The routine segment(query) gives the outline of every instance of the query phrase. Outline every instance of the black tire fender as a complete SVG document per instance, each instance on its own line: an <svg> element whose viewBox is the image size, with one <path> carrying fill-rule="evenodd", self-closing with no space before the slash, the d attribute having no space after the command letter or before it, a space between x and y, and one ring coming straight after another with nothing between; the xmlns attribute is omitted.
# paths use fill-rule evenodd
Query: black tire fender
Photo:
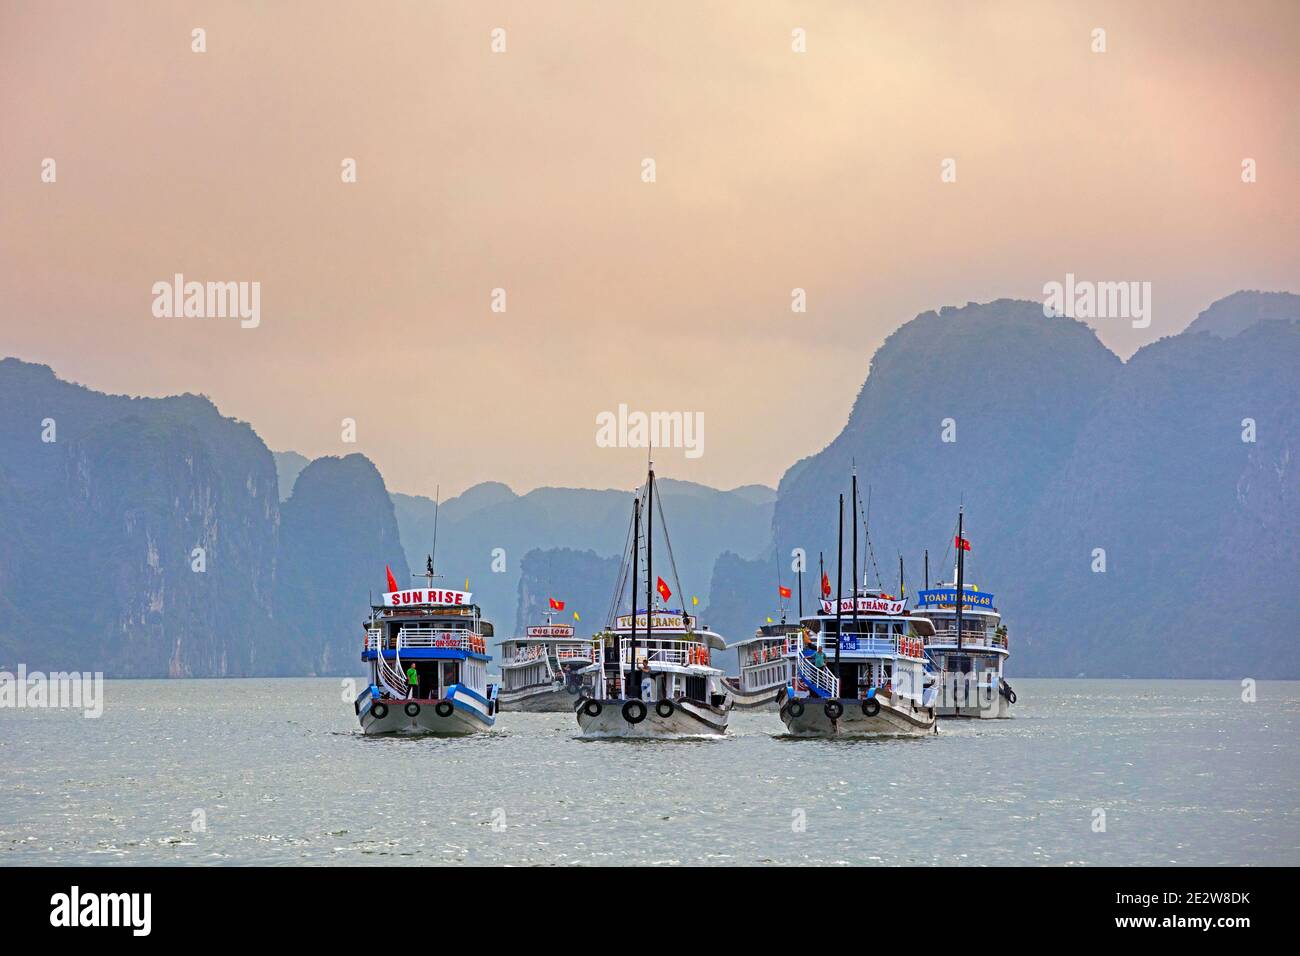
<svg viewBox="0 0 1300 956"><path fill-rule="evenodd" d="M623 705L621 711L624 720L630 724L638 724L646 718L648 710L644 702L638 699L627 700Z"/></svg>
<svg viewBox="0 0 1300 956"><path fill-rule="evenodd" d="M657 702L655 706L656 714L660 717L666 719L672 717L676 709L674 704L671 700L665 699Z"/></svg>
<svg viewBox="0 0 1300 956"><path fill-rule="evenodd" d="M373 717L377 720L382 720L388 716L388 706L381 702L373 705L370 712Z"/></svg>
<svg viewBox="0 0 1300 956"><path fill-rule="evenodd" d="M454 706L450 700L440 700L435 706L435 712L439 717L446 718L451 716L454 711Z"/></svg>
<svg viewBox="0 0 1300 956"><path fill-rule="evenodd" d="M828 719L835 721L839 719L843 716L844 710L843 704L837 700L828 700L824 706L824 712Z"/></svg>
<svg viewBox="0 0 1300 956"><path fill-rule="evenodd" d="M880 712L880 702L873 697L863 701L862 708L864 716L869 717L874 717Z"/></svg>
<svg viewBox="0 0 1300 956"><path fill-rule="evenodd" d="M413 718L418 716L420 712L420 705L413 701L409 701L404 706L404 711L407 716Z"/></svg>
<svg viewBox="0 0 1300 956"><path fill-rule="evenodd" d="M791 701L788 708L790 715L795 718L798 718L803 716L805 708L803 702L800 700L796 699Z"/></svg>
<svg viewBox="0 0 1300 956"><path fill-rule="evenodd" d="M603 708L600 702L593 699L587 699L582 706L582 713L590 717L598 717L602 712Z"/></svg>

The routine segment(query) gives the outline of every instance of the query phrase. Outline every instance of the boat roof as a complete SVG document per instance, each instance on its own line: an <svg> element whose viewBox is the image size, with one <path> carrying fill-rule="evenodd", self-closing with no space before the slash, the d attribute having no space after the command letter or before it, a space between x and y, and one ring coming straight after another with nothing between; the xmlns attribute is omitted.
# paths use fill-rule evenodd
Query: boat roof
<svg viewBox="0 0 1300 956"><path fill-rule="evenodd" d="M750 644L762 641L769 641L782 638L790 633L802 630L802 625L797 621L784 621L761 625L753 636L747 637L727 645L729 649L738 648Z"/></svg>
<svg viewBox="0 0 1300 956"><path fill-rule="evenodd" d="M571 643L575 642L584 643L591 643L592 637L579 637L576 633L568 635L536 636L514 636L505 638L497 642L497 647L509 643L543 643L564 642Z"/></svg>

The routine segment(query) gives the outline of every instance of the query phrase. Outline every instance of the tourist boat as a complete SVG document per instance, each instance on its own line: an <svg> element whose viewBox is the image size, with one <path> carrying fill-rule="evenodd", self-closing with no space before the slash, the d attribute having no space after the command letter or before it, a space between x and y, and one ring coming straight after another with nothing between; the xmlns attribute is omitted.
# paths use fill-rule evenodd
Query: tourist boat
<svg viewBox="0 0 1300 956"><path fill-rule="evenodd" d="M382 604L372 606L361 656L369 668L370 684L358 696L353 706L364 734L418 734L455 735L487 731L495 724L495 687L487 682L487 644L493 635L492 625L482 617L480 608L472 602L472 593L432 587L432 562L430 558L429 587L399 590L389 571L389 591L383 594ZM407 680L410 667L418 678L414 686Z"/></svg>
<svg viewBox="0 0 1300 956"><path fill-rule="evenodd" d="M778 712L789 733L796 736L917 736L935 733L937 691L927 665L924 643L934 629L930 621L906 610L906 602L878 590L857 586L856 475L854 481L853 592L845 598L842 588L842 558L837 558L838 592L834 601L829 600L829 584L823 576L823 596L819 613L801 618L803 632L800 641L786 650L792 675ZM842 553L843 523L843 496L840 500L840 549Z"/></svg>
<svg viewBox="0 0 1300 956"><path fill-rule="evenodd" d="M934 632L926 641L927 655L938 675L938 716L993 719L1010 717L1010 706L1017 701L1015 692L1003 675L1005 661L1009 656L1007 629L994 602L994 595L965 582L965 557L970 542L964 537L963 517L960 511L956 538L957 564L953 580L917 594L917 609L934 623Z"/></svg>
<svg viewBox="0 0 1300 956"><path fill-rule="evenodd" d="M580 673L597 659L593 641L577 639L573 625L553 622L553 615L548 612L545 623L526 627L525 635L500 642L501 683L498 695L499 709L503 711L538 712L567 712L572 708L575 698L591 687L591 680Z"/></svg>
<svg viewBox="0 0 1300 956"><path fill-rule="evenodd" d="M653 572L653 516L657 509L663 527L662 505L656 498L655 473L651 466L646 482L634 500L630 545L621 565L610 618L595 639L596 661L579 673L591 682L590 693L580 694L573 705L582 738L677 738L725 735L731 709L720 669L713 664L712 655L727 648L720 635L700 627L697 618L681 607L668 606L674 590ZM679 600L684 593L677 578L666 528L662 531ZM630 582L627 613L620 613L621 598ZM639 564L644 551L644 568Z"/></svg>
<svg viewBox="0 0 1300 956"><path fill-rule="evenodd" d="M779 622L760 625L754 636L730 645L738 654L739 677L724 677L725 689L734 708L740 710L777 710L791 677L791 648L799 646L802 627L798 622L788 622L783 619Z"/></svg>

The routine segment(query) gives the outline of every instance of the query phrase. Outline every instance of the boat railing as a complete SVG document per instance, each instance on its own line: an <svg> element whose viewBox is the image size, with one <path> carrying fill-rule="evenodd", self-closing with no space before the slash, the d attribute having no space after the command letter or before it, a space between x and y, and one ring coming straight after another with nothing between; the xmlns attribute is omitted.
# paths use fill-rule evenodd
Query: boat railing
<svg viewBox="0 0 1300 956"><path fill-rule="evenodd" d="M816 667L812 658L800 655L796 659L796 671L798 679L809 687L815 688L821 692L821 696L832 698L839 698L839 679L824 667L820 668Z"/></svg>
<svg viewBox="0 0 1300 956"><path fill-rule="evenodd" d="M1006 634L1000 635L995 634L991 636L982 630L974 631L963 629L961 642L963 647L991 647L1005 650L1008 646ZM934 635L927 640L927 646L954 647L958 644L956 628L936 629Z"/></svg>
<svg viewBox="0 0 1300 956"><path fill-rule="evenodd" d="M919 638L895 634L864 635L847 634L841 648L842 653L851 653L856 655L879 656L899 655L920 658L924 656L924 642ZM820 646L826 656L831 657L838 643L834 635L823 635L821 641L807 646L812 647ZM786 653L797 653L800 649L788 644Z"/></svg>
<svg viewBox="0 0 1300 956"><path fill-rule="evenodd" d="M401 627L395 641L384 638L382 629L368 629L365 638L364 650L394 650L432 648L461 650L481 654L486 654L486 643L483 637L469 628L458 628L448 629L425 626Z"/></svg>
<svg viewBox="0 0 1300 956"><path fill-rule="evenodd" d="M622 638L620 642L620 659L622 664L638 663L643 659L652 662L684 666L696 664L709 664L710 660L709 650L703 642L674 639L653 639L653 646L648 647L644 640L637 641L637 662L630 662L631 638Z"/></svg>
<svg viewBox="0 0 1300 956"><path fill-rule="evenodd" d="M556 657L558 662L575 661L595 662L597 658L596 646L588 642L576 642L578 643L556 645Z"/></svg>

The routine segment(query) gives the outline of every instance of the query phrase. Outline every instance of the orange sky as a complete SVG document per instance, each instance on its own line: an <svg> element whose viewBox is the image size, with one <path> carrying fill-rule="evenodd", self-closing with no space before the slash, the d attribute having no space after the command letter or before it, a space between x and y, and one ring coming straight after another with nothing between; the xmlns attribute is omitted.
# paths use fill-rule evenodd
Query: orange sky
<svg viewBox="0 0 1300 956"><path fill-rule="evenodd" d="M596 447L596 414L629 407L704 413L705 454L658 453L661 475L723 486L776 481L792 462L823 447L842 427L873 352L889 332L922 310L1007 296L1041 299L1043 284L1073 272L1082 279L1151 281L1155 318L1145 331L1115 319L1097 323L1101 340L1121 354L1183 328L1203 306L1239 288L1300 290L1300 178L1297 174L1300 5L1293 3L430 3L0 3L0 353L51 364L60 375L108 391L153 395L202 391L229 415L250 421L271 447L317 454L367 453L397 491L454 493L478 481L629 488L638 481L644 451ZM187 279L261 282L261 326L242 330L236 320L155 318L151 287L180 271ZM807 289L808 313L790 312L792 288ZM340 182L343 158L358 160L358 183ZM1241 183L1242 158L1257 160L1258 183ZM507 289L507 313L489 311L494 287ZM191 53L192 28L207 30L207 53ZM490 32L504 26L508 52L492 54ZM357 420L357 443L341 442L342 418ZM940 162L956 158L957 182L940 182ZM807 30L807 53L791 52L793 28ZM1092 28L1106 29L1106 53L1090 51ZM40 182L45 157L57 160L57 183ZM640 181L644 157L656 160L657 182Z"/></svg>

